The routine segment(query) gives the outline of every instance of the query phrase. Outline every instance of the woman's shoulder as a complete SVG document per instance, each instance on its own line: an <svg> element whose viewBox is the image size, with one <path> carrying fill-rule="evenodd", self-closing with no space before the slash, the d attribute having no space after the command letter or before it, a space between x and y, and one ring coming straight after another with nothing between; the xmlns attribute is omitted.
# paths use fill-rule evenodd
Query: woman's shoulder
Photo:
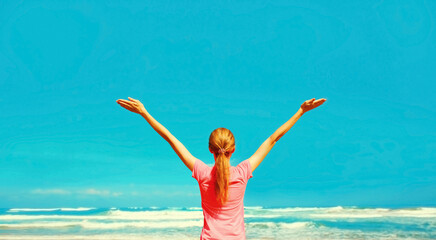
<svg viewBox="0 0 436 240"><path fill-rule="evenodd" d="M198 180L199 182L202 181L209 176L211 171L212 171L212 167L202 161L203 160L197 159L194 164L193 170L192 173L192 177Z"/></svg>
<svg viewBox="0 0 436 240"><path fill-rule="evenodd" d="M247 159L241 162L235 167L233 168L235 169L234 171L245 181L252 177L251 166L249 160L250 159Z"/></svg>

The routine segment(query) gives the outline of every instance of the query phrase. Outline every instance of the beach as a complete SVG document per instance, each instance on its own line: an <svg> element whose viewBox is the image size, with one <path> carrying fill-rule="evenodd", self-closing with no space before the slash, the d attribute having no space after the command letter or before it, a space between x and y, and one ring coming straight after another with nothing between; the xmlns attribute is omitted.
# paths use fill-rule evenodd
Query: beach
<svg viewBox="0 0 436 240"><path fill-rule="evenodd" d="M17 239L138 239L199 239L203 223L202 209L198 207L164 207L90 208L5 208L0 210L0 239L12 240ZM344 207L340 206L332 207L294 207L268 208L259 206L245 207L245 223L247 239L432 239L436 238L436 208L432 207L397 208L382 208Z"/></svg>

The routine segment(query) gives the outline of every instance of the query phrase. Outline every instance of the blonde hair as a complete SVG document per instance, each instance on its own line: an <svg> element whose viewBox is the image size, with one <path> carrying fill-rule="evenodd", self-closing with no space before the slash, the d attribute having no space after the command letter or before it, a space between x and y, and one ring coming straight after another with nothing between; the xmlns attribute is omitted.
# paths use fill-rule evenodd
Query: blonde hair
<svg viewBox="0 0 436 240"><path fill-rule="evenodd" d="M235 140L233 135L231 131L225 128L216 128L211 134L209 138L209 148L216 156L214 168L214 173L216 178L215 187L216 199L222 206L226 203L228 199L228 189L230 178L230 160L229 153L234 151L235 147ZM220 149L224 150L226 152L219 152Z"/></svg>

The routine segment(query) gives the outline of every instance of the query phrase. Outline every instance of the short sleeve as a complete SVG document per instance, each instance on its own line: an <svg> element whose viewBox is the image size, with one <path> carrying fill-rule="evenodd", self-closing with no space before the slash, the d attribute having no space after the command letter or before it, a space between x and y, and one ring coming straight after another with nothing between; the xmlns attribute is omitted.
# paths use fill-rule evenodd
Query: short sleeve
<svg viewBox="0 0 436 240"><path fill-rule="evenodd" d="M238 164L238 168L245 182L246 181L253 177L251 169L251 165L249 160L248 159Z"/></svg>
<svg viewBox="0 0 436 240"><path fill-rule="evenodd" d="M207 172L209 166L204 163L204 162L199 159L197 159L194 164L193 170L192 173L192 177L196 179L199 182L201 182L204 178Z"/></svg>

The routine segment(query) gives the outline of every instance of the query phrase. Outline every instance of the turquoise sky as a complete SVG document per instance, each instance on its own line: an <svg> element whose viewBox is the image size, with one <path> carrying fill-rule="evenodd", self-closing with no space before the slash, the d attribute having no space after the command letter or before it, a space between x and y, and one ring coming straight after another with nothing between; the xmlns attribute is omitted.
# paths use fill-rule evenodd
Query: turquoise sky
<svg viewBox="0 0 436 240"><path fill-rule="evenodd" d="M193 155L209 164L214 164L213 155L207 150L210 132L219 127L229 128L236 137L236 150L230 161L233 166L251 156L265 139L297 112L303 102L311 98L327 98L322 106L305 114L279 142L256 170L248 183L244 202L246 206L431 206L436 200L436 117L434 92L436 88L436 1L286 1L237 3L233 1L194 3L183 1L40 1L39 1L3 1L0 5L0 156L0 207L157 206L201 206L198 183L167 142L156 133L143 118L120 107L115 100L132 97L140 100L151 114L185 145Z"/></svg>

